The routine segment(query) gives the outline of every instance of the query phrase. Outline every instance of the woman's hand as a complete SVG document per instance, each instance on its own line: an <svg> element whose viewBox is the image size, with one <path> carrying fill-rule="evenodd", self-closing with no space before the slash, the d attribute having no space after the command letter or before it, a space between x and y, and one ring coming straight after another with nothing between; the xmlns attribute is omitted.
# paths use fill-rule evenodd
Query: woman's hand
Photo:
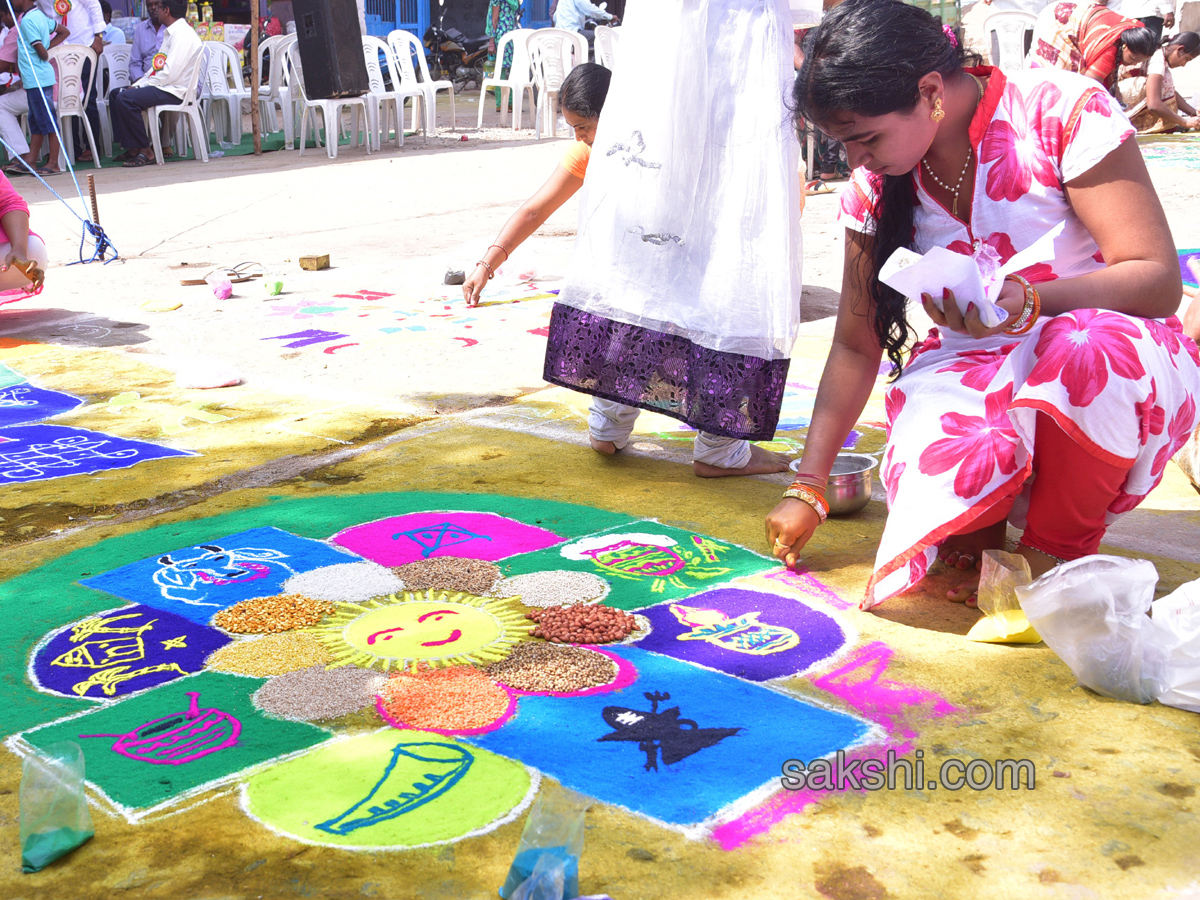
<svg viewBox="0 0 1200 900"><path fill-rule="evenodd" d="M29 292L33 294L40 293L43 287L45 275L44 271L36 262L9 252L0 268L0 272L5 272L11 267L20 270L30 282Z"/></svg>
<svg viewBox="0 0 1200 900"><path fill-rule="evenodd" d="M1198 127L1200 127L1200 116L1189 116L1184 118L1185 127L1190 130L1194 130Z"/></svg>
<svg viewBox="0 0 1200 900"><path fill-rule="evenodd" d="M925 311L937 326L959 333L966 334L978 339L990 336L1001 332L1019 317L1024 305L1024 290L1019 284L1006 280L996 303L1009 314L1007 319L995 327L989 328L982 322L979 311L973 303L969 305L965 316L959 311L953 292L948 289L943 289L943 302L941 311L934 303L930 294L922 294L922 301Z"/></svg>
<svg viewBox="0 0 1200 900"><path fill-rule="evenodd" d="M800 558L800 552L810 539L820 523L819 515L810 505L802 500L785 498L771 511L766 520L766 537L771 546L772 555L782 560L788 568L795 568Z"/></svg>
<svg viewBox="0 0 1200 900"><path fill-rule="evenodd" d="M480 300L481 293L487 282L489 274L485 266L478 263L463 284L463 294L468 307L476 307Z"/></svg>

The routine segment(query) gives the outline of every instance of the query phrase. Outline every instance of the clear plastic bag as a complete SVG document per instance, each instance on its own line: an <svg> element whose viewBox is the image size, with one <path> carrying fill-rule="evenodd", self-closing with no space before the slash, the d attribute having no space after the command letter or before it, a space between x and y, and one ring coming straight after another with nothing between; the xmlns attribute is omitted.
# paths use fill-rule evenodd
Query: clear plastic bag
<svg viewBox="0 0 1200 900"><path fill-rule="evenodd" d="M1200 581L1194 581L1183 585L1173 593L1151 603L1152 618L1151 624L1157 638L1167 649L1163 665L1162 690L1157 697L1161 703L1200 713Z"/></svg>
<svg viewBox="0 0 1200 900"><path fill-rule="evenodd" d="M43 749L41 755L32 754L24 758L19 795L20 822L19 826L23 872L37 872L90 839L94 832L84 790L84 761L81 747L73 742L60 742Z"/></svg>
<svg viewBox="0 0 1200 900"><path fill-rule="evenodd" d="M551 854L541 854L530 877L520 884L512 894L511 900L564 900L565 870L564 860Z"/></svg>
<svg viewBox="0 0 1200 900"><path fill-rule="evenodd" d="M1163 632L1153 627L1147 615L1158 579L1155 567L1148 561L1095 555L1064 563L1027 586L1015 588L1026 617L1048 646L1071 668L1081 684L1107 697L1148 704L1162 693L1168 643Z"/></svg>
<svg viewBox="0 0 1200 900"><path fill-rule="evenodd" d="M537 796L522 834L519 846L505 882L499 891L500 897L510 900L519 886L530 879L540 861L547 857L546 867L556 861L561 862L563 871L562 894L557 897L574 898L578 896L578 866L584 839L584 819L589 800L576 793L559 787L544 786Z"/></svg>
<svg viewBox="0 0 1200 900"><path fill-rule="evenodd" d="M1030 624L1017 599L1016 588L1030 583L1032 579L1027 560L1020 555L996 550L985 550L983 556L978 596L978 608L984 615L967 634L968 639L981 642L1006 643L1037 643L1042 639Z"/></svg>

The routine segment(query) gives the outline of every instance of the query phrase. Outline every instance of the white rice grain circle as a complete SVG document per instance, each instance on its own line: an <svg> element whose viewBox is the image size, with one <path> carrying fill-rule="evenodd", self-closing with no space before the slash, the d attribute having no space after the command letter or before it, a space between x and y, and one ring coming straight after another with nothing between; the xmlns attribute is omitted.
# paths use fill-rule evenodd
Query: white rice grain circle
<svg viewBox="0 0 1200 900"><path fill-rule="evenodd" d="M357 603L405 590L404 582L388 568L368 561L326 566L293 576L284 583L283 593L299 593L308 597L339 603Z"/></svg>
<svg viewBox="0 0 1200 900"><path fill-rule="evenodd" d="M518 597L526 606L545 607L559 605L563 606L581 603L593 603L601 600L610 592L608 581L592 573L563 570L551 570L526 574L500 580L489 593L496 597Z"/></svg>

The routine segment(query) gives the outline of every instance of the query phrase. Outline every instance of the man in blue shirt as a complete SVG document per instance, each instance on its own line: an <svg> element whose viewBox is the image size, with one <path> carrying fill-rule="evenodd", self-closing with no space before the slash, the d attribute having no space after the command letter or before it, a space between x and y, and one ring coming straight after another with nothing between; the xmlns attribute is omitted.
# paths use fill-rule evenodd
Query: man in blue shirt
<svg viewBox="0 0 1200 900"><path fill-rule="evenodd" d="M40 175L58 174L59 147L57 113L53 99L53 90L57 80L56 73L49 61L49 48L57 46L66 39L69 29L62 23L55 23L39 9L34 8L35 0L13 0L13 8L19 14L23 14L17 26L19 31L17 59L21 81L27 92L29 129L31 134L30 150L26 160L32 167L37 167L44 139L48 136L49 156L46 166L36 169Z"/></svg>

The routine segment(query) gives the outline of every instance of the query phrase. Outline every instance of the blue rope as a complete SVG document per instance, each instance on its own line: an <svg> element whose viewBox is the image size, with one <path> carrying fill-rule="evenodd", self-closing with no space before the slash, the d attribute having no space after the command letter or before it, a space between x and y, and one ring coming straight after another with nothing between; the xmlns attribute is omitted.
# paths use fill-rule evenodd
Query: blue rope
<svg viewBox="0 0 1200 900"><path fill-rule="evenodd" d="M92 220L69 155L64 150L62 154L67 163L67 168L84 211L82 216L22 157L14 151L7 142L0 138L0 142L13 160L18 161L36 178L69 210L82 222L82 233L78 261L68 265L92 263L99 260L106 264L118 258L119 253L100 225ZM65 146L57 115L51 112L50 103L44 92L51 88L39 88L37 92L44 104L60 146ZM29 47L20 38L16 43L24 51L27 62L32 66L33 62ZM94 243L92 255L89 259L84 259L84 251L89 235ZM18 18L10 0L5 1L15 26L19 29ZM92 79L94 84L99 76L99 57L92 67ZM105 257L111 251L111 258Z"/></svg>

